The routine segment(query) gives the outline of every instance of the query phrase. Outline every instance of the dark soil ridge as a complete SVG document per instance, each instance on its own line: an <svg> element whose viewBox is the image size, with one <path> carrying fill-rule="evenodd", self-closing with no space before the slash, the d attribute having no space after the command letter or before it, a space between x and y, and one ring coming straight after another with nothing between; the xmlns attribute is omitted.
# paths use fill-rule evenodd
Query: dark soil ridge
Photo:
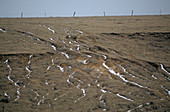
<svg viewBox="0 0 170 112"><path fill-rule="evenodd" d="M161 38L170 39L170 32L146 32L148 33L144 32L138 32L134 33L100 33L103 35L117 36L125 37L124 36L132 37L136 36L140 37L153 36L151 37Z"/></svg>

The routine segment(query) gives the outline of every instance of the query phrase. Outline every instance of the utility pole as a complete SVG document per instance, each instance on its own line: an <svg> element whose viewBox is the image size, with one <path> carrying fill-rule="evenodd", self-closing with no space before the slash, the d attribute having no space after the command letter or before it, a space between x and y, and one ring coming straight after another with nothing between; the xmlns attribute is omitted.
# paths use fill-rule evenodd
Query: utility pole
<svg viewBox="0 0 170 112"><path fill-rule="evenodd" d="M21 12L21 18L23 18L23 12Z"/></svg>
<svg viewBox="0 0 170 112"><path fill-rule="evenodd" d="M45 18L46 16L46 11L45 13Z"/></svg>
<svg viewBox="0 0 170 112"><path fill-rule="evenodd" d="M73 15L74 18L76 13L76 12L74 12Z"/></svg>
<svg viewBox="0 0 170 112"><path fill-rule="evenodd" d="M105 11L103 11L104 17L105 15Z"/></svg>
<svg viewBox="0 0 170 112"><path fill-rule="evenodd" d="M132 9L131 14L132 17L134 12L134 11Z"/></svg>

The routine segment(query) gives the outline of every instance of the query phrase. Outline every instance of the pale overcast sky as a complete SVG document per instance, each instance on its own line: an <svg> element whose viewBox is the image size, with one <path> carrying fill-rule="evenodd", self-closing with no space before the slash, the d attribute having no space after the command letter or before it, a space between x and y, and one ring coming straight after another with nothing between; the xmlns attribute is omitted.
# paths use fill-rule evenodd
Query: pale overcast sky
<svg viewBox="0 0 170 112"><path fill-rule="evenodd" d="M170 0L0 0L0 17L20 17L22 11L24 13L24 17L44 17L46 12L47 17L51 16L55 17L62 16L68 16L68 17L72 16L72 15L74 11L76 12L76 16L103 16L103 11L105 11L106 15L112 16L113 15L130 15L132 9L134 10L134 14L137 15L158 15L161 9L162 14L170 14Z"/></svg>

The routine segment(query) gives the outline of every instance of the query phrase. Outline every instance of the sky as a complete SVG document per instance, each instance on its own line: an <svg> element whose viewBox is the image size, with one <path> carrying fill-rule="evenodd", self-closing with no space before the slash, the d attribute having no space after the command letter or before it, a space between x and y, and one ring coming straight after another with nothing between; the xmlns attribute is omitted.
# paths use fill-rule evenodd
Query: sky
<svg viewBox="0 0 170 112"><path fill-rule="evenodd" d="M103 16L103 12L105 12L106 16L130 15L132 10L134 11L134 15L159 15L161 9L161 14L170 14L170 0L0 0L0 17L21 17L21 12L23 12L23 17L45 17L46 14L46 17L70 17L72 16L74 12L76 12L76 16Z"/></svg>

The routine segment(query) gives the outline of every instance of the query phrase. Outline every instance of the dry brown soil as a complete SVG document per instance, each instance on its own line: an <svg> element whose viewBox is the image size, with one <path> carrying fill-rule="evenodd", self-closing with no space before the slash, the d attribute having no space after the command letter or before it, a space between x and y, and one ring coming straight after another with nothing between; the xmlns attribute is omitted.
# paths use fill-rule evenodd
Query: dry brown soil
<svg viewBox="0 0 170 112"><path fill-rule="evenodd" d="M101 112L105 111L114 112L147 112L166 112L170 111L170 40L170 15L165 15L163 16L140 16L94 17L56 18L1 18L0 21L0 111L3 112Z"/></svg>

